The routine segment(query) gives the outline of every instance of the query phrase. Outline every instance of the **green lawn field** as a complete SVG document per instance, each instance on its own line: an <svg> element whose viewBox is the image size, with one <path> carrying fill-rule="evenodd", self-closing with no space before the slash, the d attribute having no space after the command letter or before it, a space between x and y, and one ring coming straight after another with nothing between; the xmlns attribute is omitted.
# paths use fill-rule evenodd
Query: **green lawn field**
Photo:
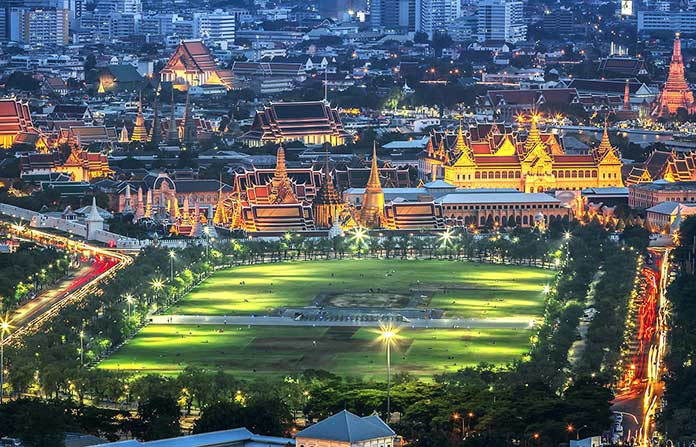
<svg viewBox="0 0 696 447"><path fill-rule="evenodd" d="M348 376L384 379L385 358L384 345L379 342L379 333L375 330L366 328L258 327L149 325L137 337L101 364L99 368L140 373L174 374L190 364L213 371L222 369L244 379L294 374L304 369L313 368L328 370ZM456 370L483 362L505 364L521 357L528 349L531 331L506 329L403 329L398 335L392 350L393 373L404 372L426 379L435 374Z"/></svg>
<svg viewBox="0 0 696 447"><path fill-rule="evenodd" d="M353 260L298 262L237 267L217 272L169 310L168 314L209 315L232 315L269 314L282 307L298 307L313 304L321 294L340 294L335 300L345 307L351 305L351 294L355 294L355 302L364 305L374 296L377 303L381 295L400 305L407 301L431 309L443 309L445 317L503 319L528 322L542 317L544 308L544 286L552 281L553 272L527 267L444 261L378 260ZM379 335L376 329L343 327L199 326L150 325L112 356L100 364L101 368L143 373L148 372L174 374L190 364L210 370L223 369L243 378L258 376L282 376L310 368L323 369L350 376L383 378L384 372L384 346L377 341ZM401 330L392 355L394 372L402 371L423 378L483 362L505 364L521 357L528 349L531 330L497 329L408 329Z"/></svg>
<svg viewBox="0 0 696 447"><path fill-rule="evenodd" d="M543 289L554 273L539 268L446 261L385 260L367 259L300 262L244 266L216 272L170 310L169 314L208 315L234 315L265 314L286 306L296 307L310 305L320 293L365 292L380 289L393 293L413 294L415 290L424 290L429 299L428 308L445 309L445 316L469 318L515 318L526 321L542 315L544 302Z"/></svg>

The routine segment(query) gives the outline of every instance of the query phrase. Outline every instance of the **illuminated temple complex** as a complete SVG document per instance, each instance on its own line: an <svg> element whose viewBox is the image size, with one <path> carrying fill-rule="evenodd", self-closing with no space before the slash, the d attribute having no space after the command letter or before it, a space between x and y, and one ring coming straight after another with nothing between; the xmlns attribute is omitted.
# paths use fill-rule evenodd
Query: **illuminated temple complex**
<svg viewBox="0 0 696 447"><path fill-rule="evenodd" d="M257 111L250 130L242 136L241 141L250 146L262 146L270 143L279 144L291 141L300 141L306 144L323 144L327 143L334 146L344 144L351 138L344 128L338 110L331 107L326 101L307 101L305 102L274 102Z"/></svg>
<svg viewBox="0 0 696 447"><path fill-rule="evenodd" d="M0 102L0 147L5 148L10 148L15 142L19 143L24 141L31 142L39 149L45 149L45 143L42 141L35 141L37 138L27 138L39 135L39 131L34 127L31 116L28 103L25 101L20 101L13 99L2 99Z"/></svg>
<svg viewBox="0 0 696 447"><path fill-rule="evenodd" d="M696 105L694 102L694 95L689 86L685 78L684 69L684 64L681 52L681 44L678 32L674 41L673 52L667 81L657 101L653 114L659 117L664 117L676 114L678 110L683 108L687 113L691 114L696 113Z"/></svg>
<svg viewBox="0 0 696 447"><path fill-rule="evenodd" d="M457 134L433 134L419 160L419 171L422 179L442 179L446 182L461 188L510 188L524 192L543 192L549 190L581 190L586 188L623 186L621 172L622 164L619 151L611 145L606 127L599 145L588 154L570 154L565 151L562 141L552 134L540 132L533 117L526 139L509 128L491 124L479 124L464 130L460 124Z"/></svg>
<svg viewBox="0 0 696 447"><path fill-rule="evenodd" d="M645 162L639 164L632 167L627 177L626 182L628 184L650 183L659 180L670 182L696 181L696 152L689 152L685 153L673 151L661 150L655 150L648 155Z"/></svg>
<svg viewBox="0 0 696 447"><path fill-rule="evenodd" d="M174 87L179 90L187 90L192 86L223 86L229 90L232 86L232 74L230 70L220 69L208 48L199 40L183 40L178 46L160 73L161 82L171 82Z"/></svg>

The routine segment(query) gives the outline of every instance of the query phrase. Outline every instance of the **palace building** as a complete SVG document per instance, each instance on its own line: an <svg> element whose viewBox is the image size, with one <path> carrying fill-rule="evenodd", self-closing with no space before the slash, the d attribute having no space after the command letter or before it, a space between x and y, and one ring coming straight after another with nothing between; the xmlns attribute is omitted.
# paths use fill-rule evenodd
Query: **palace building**
<svg viewBox="0 0 696 447"><path fill-rule="evenodd" d="M233 84L231 71L220 69L208 48L199 40L183 40L178 46L160 73L161 82L171 82L175 89L186 91L191 86L221 85L230 90Z"/></svg>
<svg viewBox="0 0 696 447"><path fill-rule="evenodd" d="M653 115L660 117L665 117L676 114L680 108L685 109L687 113L692 114L696 112L696 105L694 102L694 95L689 86L685 78L683 58L681 52L681 44L679 34L677 32L674 42L673 52L667 81L656 103Z"/></svg>
<svg viewBox="0 0 696 447"><path fill-rule="evenodd" d="M530 129L524 141L518 133L508 128L492 124L479 124L464 131L461 124L456 136L445 134L433 134L419 161L419 172L422 179L442 179L455 186L465 188L512 188L524 192L541 192L549 190L581 190L586 188L623 186L621 170L622 165L620 152L611 145L606 126L600 144L588 154L570 154L565 151L562 140L550 133L541 133L533 116Z"/></svg>
<svg viewBox="0 0 696 447"><path fill-rule="evenodd" d="M323 101L307 101L305 102L274 102L257 111L250 130L242 136L241 141L250 146L262 146L269 143L279 144L290 141L301 141L306 144L323 144L327 143L335 146L344 144L352 137L344 129L338 110Z"/></svg>

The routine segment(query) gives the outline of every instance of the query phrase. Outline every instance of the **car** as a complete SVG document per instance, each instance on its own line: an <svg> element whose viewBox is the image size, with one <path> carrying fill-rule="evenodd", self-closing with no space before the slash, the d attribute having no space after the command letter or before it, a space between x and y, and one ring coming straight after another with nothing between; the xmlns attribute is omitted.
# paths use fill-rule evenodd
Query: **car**
<svg viewBox="0 0 696 447"><path fill-rule="evenodd" d="M621 423L620 422L616 422L614 426L614 433L621 435L623 434L623 427Z"/></svg>
<svg viewBox="0 0 696 447"><path fill-rule="evenodd" d="M0 447L23 447L23 445L20 440L15 438L3 437L4 438L0 438Z"/></svg>
<svg viewBox="0 0 696 447"><path fill-rule="evenodd" d="M623 420L623 414L619 413L614 413L614 420L616 424L621 424Z"/></svg>

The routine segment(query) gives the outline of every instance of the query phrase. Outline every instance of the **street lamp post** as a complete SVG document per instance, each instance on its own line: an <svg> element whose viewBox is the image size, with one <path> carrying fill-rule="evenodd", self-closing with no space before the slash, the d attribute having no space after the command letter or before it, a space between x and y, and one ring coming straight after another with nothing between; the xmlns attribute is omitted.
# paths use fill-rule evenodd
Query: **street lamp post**
<svg viewBox="0 0 696 447"><path fill-rule="evenodd" d="M3 402L4 390L4 378L5 374L4 359L4 353L5 335L9 333L12 327L10 323L11 323L11 319L9 318L9 314L6 314L4 318L0 316L0 404L4 403Z"/></svg>
<svg viewBox="0 0 696 447"><path fill-rule="evenodd" d="M387 422L389 422L391 414L390 409L391 374L391 356L390 351L391 345L396 334L393 330L389 329L383 330L381 335L384 342L386 346L386 353L387 375Z"/></svg>
<svg viewBox="0 0 696 447"><path fill-rule="evenodd" d="M125 297L126 301L128 305L128 316L131 317L131 307L133 300L133 296L130 294L126 294Z"/></svg>
<svg viewBox="0 0 696 447"><path fill-rule="evenodd" d="M80 361L82 368L84 365L84 330L83 328L80 332Z"/></svg>
<svg viewBox="0 0 696 447"><path fill-rule="evenodd" d="M159 279L153 280L152 287L154 289L155 293L155 302L157 302L158 297L158 293L164 286L163 282Z"/></svg>
<svg viewBox="0 0 696 447"><path fill-rule="evenodd" d="M176 256L174 250L170 250L169 254L170 260L170 282L174 281L173 280L174 270L174 260Z"/></svg>

